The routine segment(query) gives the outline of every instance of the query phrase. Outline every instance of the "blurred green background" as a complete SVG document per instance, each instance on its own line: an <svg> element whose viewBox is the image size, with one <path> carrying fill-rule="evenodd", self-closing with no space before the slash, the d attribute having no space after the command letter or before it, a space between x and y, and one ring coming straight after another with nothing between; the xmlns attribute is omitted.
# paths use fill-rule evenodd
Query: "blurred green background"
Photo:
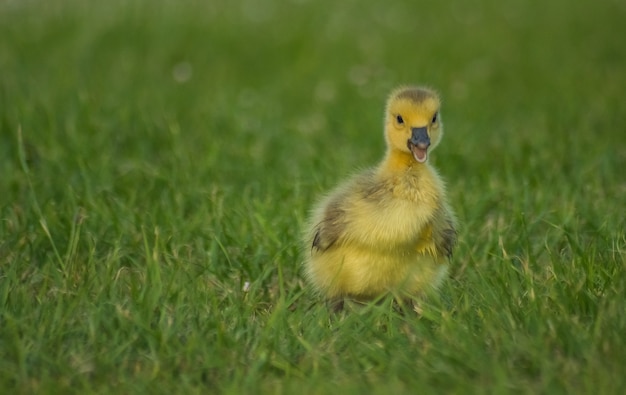
<svg viewBox="0 0 626 395"><path fill-rule="evenodd" d="M622 1L346 1L60 1L4 1L0 1L0 320L1 383L20 392L206 392L332 392L336 390L377 393L427 391L549 393L619 393L626 364L624 281L626 181L626 49L626 4ZM374 308L366 314L330 316L305 285L300 275L300 232L310 206L322 193L355 170L376 164L383 154L382 113L387 93L401 84L426 84L441 92L446 135L431 159L447 182L451 201L461 221L461 235L449 282L418 321Z"/></svg>

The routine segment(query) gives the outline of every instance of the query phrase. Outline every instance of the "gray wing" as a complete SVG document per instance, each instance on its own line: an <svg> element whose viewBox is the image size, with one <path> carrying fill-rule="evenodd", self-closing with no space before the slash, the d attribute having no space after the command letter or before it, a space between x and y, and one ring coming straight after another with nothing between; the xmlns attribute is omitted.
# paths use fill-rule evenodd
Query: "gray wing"
<svg viewBox="0 0 626 395"><path fill-rule="evenodd" d="M452 251L454 250L454 246L456 246L457 236L457 232L454 228L451 221L448 221L448 227L442 230L441 235L440 234L441 239L437 246L438 252L450 258L452 257Z"/></svg>
<svg viewBox="0 0 626 395"><path fill-rule="evenodd" d="M344 211L336 202L330 202L326 209L325 208L323 219L315 226L311 248L313 252L322 252L327 250L330 248L339 240L345 229L344 215Z"/></svg>
<svg viewBox="0 0 626 395"><path fill-rule="evenodd" d="M451 220L447 220L446 223L447 226L442 229L438 232L436 246L438 255L445 256L451 259L453 252L453 250L457 242L457 231L454 226L453 222Z"/></svg>

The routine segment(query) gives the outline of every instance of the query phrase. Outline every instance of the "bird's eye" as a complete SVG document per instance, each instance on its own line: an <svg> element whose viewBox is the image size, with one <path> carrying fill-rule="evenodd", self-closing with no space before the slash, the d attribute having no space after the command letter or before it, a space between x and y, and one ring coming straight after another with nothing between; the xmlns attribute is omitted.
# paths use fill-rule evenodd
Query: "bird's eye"
<svg viewBox="0 0 626 395"><path fill-rule="evenodd" d="M397 115L396 118L397 123L399 124L403 124L404 122L404 121L401 115Z"/></svg>
<svg viewBox="0 0 626 395"><path fill-rule="evenodd" d="M435 113L432 119L432 123L433 123L437 122L438 117L438 113Z"/></svg>

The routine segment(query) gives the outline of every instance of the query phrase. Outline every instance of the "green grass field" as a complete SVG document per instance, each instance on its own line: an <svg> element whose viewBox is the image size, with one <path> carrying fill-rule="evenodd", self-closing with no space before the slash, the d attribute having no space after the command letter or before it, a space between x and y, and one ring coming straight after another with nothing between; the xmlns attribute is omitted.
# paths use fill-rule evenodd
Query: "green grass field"
<svg viewBox="0 0 626 395"><path fill-rule="evenodd" d="M626 4L622 1L433 2L293 1L31 1L3 0L0 7L0 393L130 393L415 394L419 393L622 394L626 391L626 48ZM439 295L422 302L422 315L400 315L389 301L332 315L302 279L299 235L309 209L319 196L355 170L375 164L383 154L382 111L389 90L406 83L431 85L441 93L446 134L431 159L446 181L461 227L451 272Z"/></svg>

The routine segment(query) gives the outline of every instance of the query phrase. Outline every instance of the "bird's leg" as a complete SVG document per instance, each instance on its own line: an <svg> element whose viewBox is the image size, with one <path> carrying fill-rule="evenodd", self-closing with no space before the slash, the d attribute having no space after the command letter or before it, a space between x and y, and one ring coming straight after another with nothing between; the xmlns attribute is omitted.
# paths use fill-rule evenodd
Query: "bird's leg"
<svg viewBox="0 0 626 395"><path fill-rule="evenodd" d="M344 310L344 298L342 297L338 297L327 302L329 308L332 313L338 313Z"/></svg>

